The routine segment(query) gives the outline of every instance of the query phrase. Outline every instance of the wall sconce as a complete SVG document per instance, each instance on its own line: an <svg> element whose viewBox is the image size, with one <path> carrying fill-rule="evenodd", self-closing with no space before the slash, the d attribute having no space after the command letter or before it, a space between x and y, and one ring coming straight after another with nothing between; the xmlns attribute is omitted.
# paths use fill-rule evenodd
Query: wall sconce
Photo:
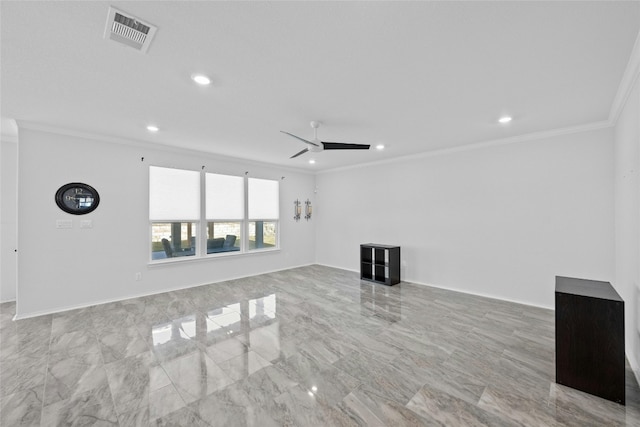
<svg viewBox="0 0 640 427"><path fill-rule="evenodd" d="M311 219L312 213L312 205L309 199L308 198L305 202L305 219L307 220Z"/></svg>
<svg viewBox="0 0 640 427"><path fill-rule="evenodd" d="M293 218L297 221L299 221L301 216L301 203L297 198L294 202L294 216Z"/></svg>

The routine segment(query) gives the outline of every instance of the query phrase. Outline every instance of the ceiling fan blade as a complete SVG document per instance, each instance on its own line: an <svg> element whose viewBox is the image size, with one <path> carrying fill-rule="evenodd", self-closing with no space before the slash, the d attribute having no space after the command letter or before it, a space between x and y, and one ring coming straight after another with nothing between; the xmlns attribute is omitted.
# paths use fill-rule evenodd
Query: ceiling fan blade
<svg viewBox="0 0 640 427"><path fill-rule="evenodd" d="M301 155L307 152L308 151L309 151L306 147L305 149L290 157L292 159Z"/></svg>
<svg viewBox="0 0 640 427"><path fill-rule="evenodd" d="M301 141L308 144L318 147L318 146L316 143L309 141L297 136L285 131L281 131L279 132L284 133Z"/></svg>
<svg viewBox="0 0 640 427"><path fill-rule="evenodd" d="M349 149L369 149L371 145L365 144L346 143L330 142L322 142L325 150Z"/></svg>

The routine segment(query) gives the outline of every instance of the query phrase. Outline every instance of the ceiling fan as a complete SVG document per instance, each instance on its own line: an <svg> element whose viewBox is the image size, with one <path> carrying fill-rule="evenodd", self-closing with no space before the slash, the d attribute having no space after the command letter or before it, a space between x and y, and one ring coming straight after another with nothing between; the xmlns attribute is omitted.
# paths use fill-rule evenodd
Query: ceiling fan
<svg viewBox="0 0 640 427"><path fill-rule="evenodd" d="M316 153L325 150L359 149L368 150L371 146L367 144L344 143L336 142L325 142L318 139L317 134L317 130L321 123L317 121L313 121L309 124L314 130L314 139L310 141L297 136L285 131L280 131L282 132L307 144L308 144L308 147L292 156L289 158L295 158L309 151Z"/></svg>

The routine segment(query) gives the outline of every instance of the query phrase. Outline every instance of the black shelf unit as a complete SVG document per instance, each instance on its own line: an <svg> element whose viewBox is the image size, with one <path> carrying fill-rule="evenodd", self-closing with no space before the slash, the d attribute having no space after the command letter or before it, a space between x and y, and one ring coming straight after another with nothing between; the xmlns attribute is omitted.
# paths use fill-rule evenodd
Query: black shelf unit
<svg viewBox="0 0 640 427"><path fill-rule="evenodd" d="M555 293L556 335L556 382L600 397L624 405L625 401L625 344L624 321L624 302L609 282L580 279L557 276Z"/></svg>
<svg viewBox="0 0 640 427"><path fill-rule="evenodd" d="M361 279L388 285L393 285L400 282L400 246L395 246L375 244L360 244L360 263Z"/></svg>

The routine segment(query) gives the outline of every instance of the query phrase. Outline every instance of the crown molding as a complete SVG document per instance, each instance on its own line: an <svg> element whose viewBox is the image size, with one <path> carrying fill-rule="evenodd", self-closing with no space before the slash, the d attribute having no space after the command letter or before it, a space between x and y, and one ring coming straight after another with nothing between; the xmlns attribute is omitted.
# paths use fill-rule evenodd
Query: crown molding
<svg viewBox="0 0 640 427"><path fill-rule="evenodd" d="M517 136L462 145L450 148L439 149L425 152L396 157L389 159L355 165L323 170L317 172L318 175L326 173L330 173L349 170L366 167L405 162L411 160L438 156L491 147L518 143L531 141L578 133L610 128L614 125L607 120L577 126L565 127L547 131L534 132Z"/></svg>
<svg viewBox="0 0 640 427"><path fill-rule="evenodd" d="M612 104L608 120L613 125L615 125L625 105L640 74L640 32L639 32L634 44L631 54Z"/></svg>
<svg viewBox="0 0 640 427"><path fill-rule="evenodd" d="M468 144L456 147L436 150L372 162L318 171L317 175L366 167L407 161L412 159L436 156L501 145L530 141L575 133L591 131L615 126L636 82L640 76L640 31L634 43L631 54L612 104L607 120L576 126L532 133L501 139Z"/></svg>
<svg viewBox="0 0 640 427"><path fill-rule="evenodd" d="M117 144L177 153L187 153L198 156L205 155L215 160L239 162L262 167L278 168L282 170L310 175L316 175L405 161L418 158L430 157L495 146L515 143L607 128L615 125L640 75L640 31L634 43L631 54L612 104L607 120L588 124L526 134L513 137L468 144L456 147L435 150L378 161L316 171L311 171L245 159L219 155L186 148L182 148L169 145L97 134L76 130L20 120L16 121L19 127L27 129L41 131ZM17 143L18 139L17 135L1 134L0 139L6 142Z"/></svg>
<svg viewBox="0 0 640 427"><path fill-rule="evenodd" d="M182 154L189 154L200 158L205 157L215 161L222 161L239 163L246 165L267 168L308 175L315 175L314 171L293 168L275 164L228 156L181 147L171 145L124 138L78 130L53 126L35 122L17 120L18 128L21 129L32 130L85 139L120 145L125 145L128 147L137 147L143 149L156 150L173 153Z"/></svg>

